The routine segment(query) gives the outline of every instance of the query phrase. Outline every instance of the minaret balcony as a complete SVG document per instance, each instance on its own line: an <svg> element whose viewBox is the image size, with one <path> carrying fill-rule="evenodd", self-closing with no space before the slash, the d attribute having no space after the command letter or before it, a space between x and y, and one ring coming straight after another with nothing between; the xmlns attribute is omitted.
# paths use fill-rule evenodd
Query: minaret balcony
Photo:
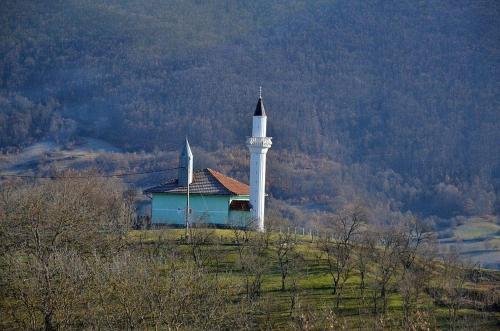
<svg viewBox="0 0 500 331"><path fill-rule="evenodd" d="M249 137L246 142L248 147L255 147L270 148L272 144L272 138L270 137Z"/></svg>

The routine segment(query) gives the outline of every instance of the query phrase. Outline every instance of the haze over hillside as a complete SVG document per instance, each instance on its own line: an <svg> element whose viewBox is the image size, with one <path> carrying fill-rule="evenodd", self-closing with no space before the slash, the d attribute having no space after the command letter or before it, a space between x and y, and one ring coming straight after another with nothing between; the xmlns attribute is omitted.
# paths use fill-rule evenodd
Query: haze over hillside
<svg viewBox="0 0 500 331"><path fill-rule="evenodd" d="M186 134L198 151L198 164L214 163L245 180L247 163L244 139L250 133L251 117L261 84L269 120L269 135L274 137L273 149L269 154L269 186L271 195L290 204L325 210L333 210L358 199L377 210L412 212L422 216L450 217L496 214L500 209L500 99L498 93L498 78L500 74L500 4L496 1L170 1L14 1L3 1L0 17L0 147L7 152L48 138L63 143L82 137L98 138L128 151L176 151Z"/></svg>

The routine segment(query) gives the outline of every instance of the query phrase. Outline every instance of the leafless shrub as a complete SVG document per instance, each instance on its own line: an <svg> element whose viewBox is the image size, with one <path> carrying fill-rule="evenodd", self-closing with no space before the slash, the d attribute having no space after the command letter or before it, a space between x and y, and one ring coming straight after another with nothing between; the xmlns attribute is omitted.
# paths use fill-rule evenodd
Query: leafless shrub
<svg viewBox="0 0 500 331"><path fill-rule="evenodd" d="M269 233L252 231L250 227L246 227L242 228L233 228L234 238L238 251L238 262L244 277L244 287L247 299L254 300L260 295L263 278L263 276L268 267L269 260L266 254L266 250L269 240Z"/></svg>
<svg viewBox="0 0 500 331"><path fill-rule="evenodd" d="M104 254L108 254L121 247L123 233L130 221L130 209L123 197L123 188L118 181L93 178L62 179L29 185L20 183L2 185L0 205L0 228L1 240L6 247L5 254L2 258L3 270L9 270L5 273L6 295L12 299L29 318L30 327L37 328L41 323L47 331L69 324L71 319L70 312L75 305L71 300L78 297L78 287L71 283L78 276L72 271L82 269L80 260L84 256L97 251ZM72 172L71 177L79 176Z"/></svg>
<svg viewBox="0 0 500 331"><path fill-rule="evenodd" d="M92 270L94 282L92 294L98 297L97 304L92 309L92 314L95 318L93 324L95 328L130 329L143 329L152 325L157 329L182 329L211 330L226 329L236 325L244 325L248 324L247 308L239 307L239 314L234 313L235 306L230 300L235 294L236 288L227 286L211 277L202 268L178 261L165 265L164 260L148 259L136 253L124 252L109 261L96 257L92 264Z"/></svg>
<svg viewBox="0 0 500 331"><path fill-rule="evenodd" d="M187 243L190 247L191 255L196 266L201 267L205 266L209 261L210 257L208 246L212 244L214 240L214 229L203 223L199 221L195 225L188 227L188 234Z"/></svg>
<svg viewBox="0 0 500 331"><path fill-rule="evenodd" d="M365 221L365 217L363 211L359 208L353 208L355 209L342 211L334 220L334 228L332 238L325 236L318 241L318 247L326 256L329 272L332 278L333 293L336 297L336 307L339 307L342 291L346 282L352 274L352 271L355 266L353 250L355 239L359 234L360 228Z"/></svg>
<svg viewBox="0 0 500 331"><path fill-rule="evenodd" d="M290 232L286 232L284 233L279 233L271 246L278 263L279 268L281 277L281 291L284 291L286 286L285 283L290 271L295 265L299 258L297 252L295 251L295 247L297 243L295 235Z"/></svg>
<svg viewBox="0 0 500 331"><path fill-rule="evenodd" d="M412 310L415 309L422 291L428 283L431 273L434 254L433 246L431 244L431 237L429 232L425 232L423 227L419 221L413 217L409 217L400 220L397 226L394 230L398 237L399 242L398 253L400 262L401 270L399 278L399 290L402 297L403 320L406 327L409 323Z"/></svg>
<svg viewBox="0 0 500 331"><path fill-rule="evenodd" d="M447 307L449 327L453 330L459 329L459 318L458 311L464 306L466 299L466 284L469 270L473 269L474 266L461 259L457 251L455 250L444 256L443 263L443 268L440 279L441 302Z"/></svg>
<svg viewBox="0 0 500 331"><path fill-rule="evenodd" d="M399 261L399 253L400 245L399 236L394 228L386 227L373 230L372 234L374 239L369 242L370 246L370 261L372 265L371 271L370 286L372 289L372 295L374 310L375 314L379 312L379 301L382 300L382 307L381 312L385 314L387 307L387 296L390 289L391 281L395 278L398 271Z"/></svg>
<svg viewBox="0 0 500 331"><path fill-rule="evenodd" d="M369 267L370 257L372 253L370 248L375 245L371 242L375 239L370 233L365 230L361 232L359 236L356 239L356 245L353 252L355 261L355 267L359 274L360 280L358 288L359 288L361 301L360 310L365 306L366 286L367 287L366 283L369 272Z"/></svg>
<svg viewBox="0 0 500 331"><path fill-rule="evenodd" d="M420 331L435 330L439 329L436 319L430 311L417 309L417 310L411 312L408 317L404 322L404 326L406 330L415 331Z"/></svg>
<svg viewBox="0 0 500 331"><path fill-rule="evenodd" d="M292 318L289 324L290 329L303 331L312 330L348 330L346 320L336 315L332 309L316 309L315 307L307 306L303 307L299 306L296 313Z"/></svg>

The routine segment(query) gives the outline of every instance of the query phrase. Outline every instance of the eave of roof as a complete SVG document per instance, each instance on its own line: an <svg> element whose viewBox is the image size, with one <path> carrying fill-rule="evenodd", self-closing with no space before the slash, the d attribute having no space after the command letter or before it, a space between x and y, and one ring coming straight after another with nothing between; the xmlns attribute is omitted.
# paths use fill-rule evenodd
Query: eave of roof
<svg viewBox="0 0 500 331"><path fill-rule="evenodd" d="M190 185L190 194L219 195L249 195L249 186L212 169L208 168L193 172L193 181ZM162 184L145 190L145 194L159 193L174 194L187 194L187 186L178 186L178 179L171 179Z"/></svg>

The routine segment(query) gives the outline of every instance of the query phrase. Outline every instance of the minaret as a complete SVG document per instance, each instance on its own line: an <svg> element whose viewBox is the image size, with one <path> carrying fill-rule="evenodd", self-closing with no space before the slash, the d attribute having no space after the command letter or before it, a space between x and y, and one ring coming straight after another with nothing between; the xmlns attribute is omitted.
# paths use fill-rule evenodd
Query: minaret
<svg viewBox="0 0 500 331"><path fill-rule="evenodd" d="M178 186L186 186L192 183L193 175L193 157L187 137L186 138L185 143L182 150L179 158L178 181Z"/></svg>
<svg viewBox="0 0 500 331"><path fill-rule="evenodd" d="M264 231L264 218L265 196L265 184L266 162L266 154L272 143L271 138L266 136L267 117L263 103L261 93L253 116L252 137L247 139L247 143L250 153L250 200L252 216L257 223L257 229L260 231Z"/></svg>

